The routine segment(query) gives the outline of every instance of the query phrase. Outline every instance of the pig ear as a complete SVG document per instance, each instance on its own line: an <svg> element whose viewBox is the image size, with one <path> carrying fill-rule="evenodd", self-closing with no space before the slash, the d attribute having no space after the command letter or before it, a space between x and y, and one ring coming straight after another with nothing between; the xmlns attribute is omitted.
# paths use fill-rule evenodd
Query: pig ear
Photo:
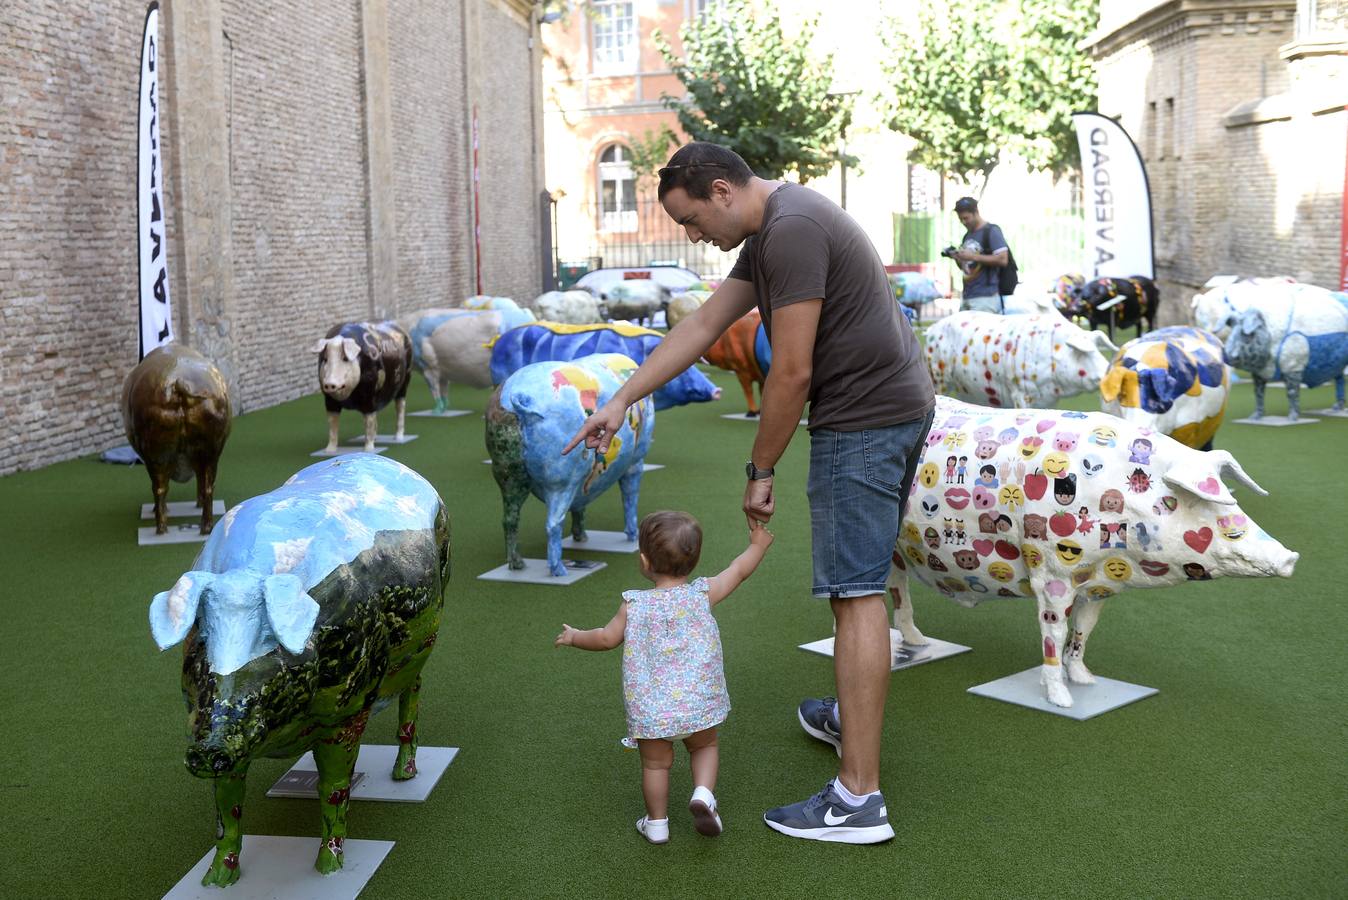
<svg viewBox="0 0 1348 900"><path fill-rule="evenodd" d="M1190 463L1174 466L1163 475L1163 481L1175 489L1185 491L1201 499L1224 505L1234 505L1236 501L1219 477L1223 469L1223 462L1211 458L1216 451L1212 453L1206 453Z"/></svg>
<svg viewBox="0 0 1348 900"><path fill-rule="evenodd" d="M349 338L344 338L342 342L343 351L345 358L348 362L354 362L359 358L360 350L359 344L353 339Z"/></svg>
<svg viewBox="0 0 1348 900"><path fill-rule="evenodd" d="M1091 332L1099 349L1111 354L1116 353L1120 348L1109 339L1106 333L1097 330Z"/></svg>
<svg viewBox="0 0 1348 900"><path fill-rule="evenodd" d="M302 652L314 626L319 610L319 605L303 588L303 583L297 576L289 574L278 574L266 577L263 586L266 612L273 632L281 644L289 651L296 654Z"/></svg>
<svg viewBox="0 0 1348 900"><path fill-rule="evenodd" d="M1268 492L1264 489L1249 476L1230 453L1224 450L1209 451L1209 457L1219 460L1219 470L1222 476L1231 476L1239 482L1262 496L1267 496Z"/></svg>
<svg viewBox="0 0 1348 900"><path fill-rule="evenodd" d="M1064 341L1067 345L1084 352L1095 352L1097 346L1093 337L1083 329L1074 326L1068 330Z"/></svg>
<svg viewBox="0 0 1348 900"><path fill-rule="evenodd" d="M1240 329L1243 334L1252 334L1256 332L1263 323L1263 316L1257 309L1249 308L1240 316Z"/></svg>
<svg viewBox="0 0 1348 900"><path fill-rule="evenodd" d="M201 595L216 577L214 573L202 571L189 571L180 577L169 591L158 593L153 599L149 609L149 619L152 635L162 651L184 640L196 619Z"/></svg>
<svg viewBox="0 0 1348 900"><path fill-rule="evenodd" d="M327 344L326 339L319 339L311 346L311 352L316 353L322 353Z"/></svg>

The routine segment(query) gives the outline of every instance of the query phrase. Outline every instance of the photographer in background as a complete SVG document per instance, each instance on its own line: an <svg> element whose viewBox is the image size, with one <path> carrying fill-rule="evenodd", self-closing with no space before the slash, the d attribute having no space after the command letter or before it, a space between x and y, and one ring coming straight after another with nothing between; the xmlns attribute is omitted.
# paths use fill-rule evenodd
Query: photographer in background
<svg viewBox="0 0 1348 900"><path fill-rule="evenodd" d="M961 269L964 281L961 309L999 313L1004 312L1004 297L1013 293L1017 282L1017 267L1000 227L985 221L980 214L977 201L971 197L962 197L955 203L955 212L966 231L960 248L950 247L942 250L942 255L954 260Z"/></svg>

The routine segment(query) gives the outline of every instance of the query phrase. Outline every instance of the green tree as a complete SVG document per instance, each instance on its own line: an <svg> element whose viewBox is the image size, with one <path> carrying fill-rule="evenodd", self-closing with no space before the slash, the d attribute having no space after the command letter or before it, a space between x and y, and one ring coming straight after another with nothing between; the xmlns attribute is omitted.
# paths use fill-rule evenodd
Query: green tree
<svg viewBox="0 0 1348 900"><path fill-rule="evenodd" d="M664 33L656 32L655 41L670 68L688 92L688 100L663 95L664 103L676 112L681 128L694 140L714 142L735 150L760 177L775 178L794 170L803 181L826 174L843 157L836 150L851 113L847 97L831 93L833 57L813 58L807 49L818 22L813 18L788 39L778 14L758 15L742 0L729 0L714 13L686 21L680 31L685 55L677 56ZM855 157L845 156L848 166L857 165Z"/></svg>
<svg viewBox="0 0 1348 900"><path fill-rule="evenodd" d="M679 139L666 125L657 132L646 130L643 137L630 139L628 149L631 168L636 177L639 190L648 190L654 181L656 171L665 165L673 149L679 145Z"/></svg>
<svg viewBox="0 0 1348 900"><path fill-rule="evenodd" d="M1034 168L1050 170L1057 177L1076 166L1077 154L1070 113L1096 106L1096 85L1093 67L1077 46L1098 21L1098 0L948 0L941 4L923 4L915 34L909 34L897 20L891 20L883 37L888 54L885 70L888 81L879 98L891 128L915 138L914 162L983 186L1005 150L1012 150Z"/></svg>

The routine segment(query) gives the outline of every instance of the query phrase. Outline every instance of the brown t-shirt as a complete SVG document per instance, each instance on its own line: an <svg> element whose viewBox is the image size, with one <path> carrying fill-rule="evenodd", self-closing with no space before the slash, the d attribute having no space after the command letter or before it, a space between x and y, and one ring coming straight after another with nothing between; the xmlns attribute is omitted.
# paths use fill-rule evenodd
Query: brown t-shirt
<svg viewBox="0 0 1348 900"><path fill-rule="evenodd" d="M915 335L900 311L879 256L864 231L844 210L812 190L789 182L773 192L766 203L762 228L747 239L729 277L752 282L770 341L772 311L793 303L823 298L814 348L808 428L852 431L893 425L921 418L934 404L934 389Z"/></svg>

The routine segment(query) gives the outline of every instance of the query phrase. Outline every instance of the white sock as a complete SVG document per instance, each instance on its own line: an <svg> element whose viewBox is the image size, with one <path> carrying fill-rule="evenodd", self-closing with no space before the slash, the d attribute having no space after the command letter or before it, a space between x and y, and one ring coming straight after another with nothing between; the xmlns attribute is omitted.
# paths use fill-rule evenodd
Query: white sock
<svg viewBox="0 0 1348 900"><path fill-rule="evenodd" d="M840 799L850 806L859 806L864 804L872 797L880 796L880 791L875 791L862 795L856 795L846 788L839 778L834 778L834 789Z"/></svg>
<svg viewBox="0 0 1348 900"><path fill-rule="evenodd" d="M668 825L668 818L657 819L653 819L647 816L647 824L653 826Z"/></svg>

